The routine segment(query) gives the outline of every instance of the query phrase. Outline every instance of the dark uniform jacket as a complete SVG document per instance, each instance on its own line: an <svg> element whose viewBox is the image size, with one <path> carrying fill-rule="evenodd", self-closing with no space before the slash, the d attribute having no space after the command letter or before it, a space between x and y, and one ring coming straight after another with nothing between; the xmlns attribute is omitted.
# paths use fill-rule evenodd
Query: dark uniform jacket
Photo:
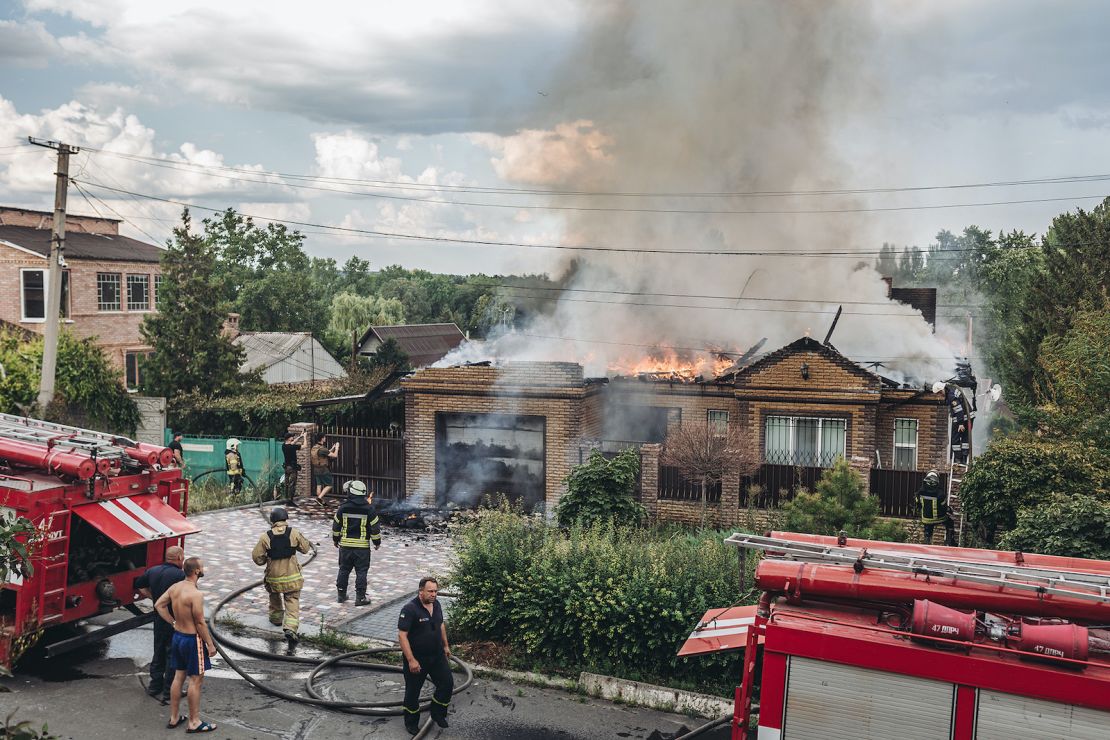
<svg viewBox="0 0 1110 740"><path fill-rule="evenodd" d="M920 508L920 521L925 524L934 524L943 522L947 517L947 503L945 499L945 492L939 484L933 485L923 482L917 493L918 504Z"/></svg>
<svg viewBox="0 0 1110 740"><path fill-rule="evenodd" d="M375 547L380 546L381 539L379 519L365 497L348 497L337 510L332 524L332 540L341 547L354 548L369 548L372 540Z"/></svg>

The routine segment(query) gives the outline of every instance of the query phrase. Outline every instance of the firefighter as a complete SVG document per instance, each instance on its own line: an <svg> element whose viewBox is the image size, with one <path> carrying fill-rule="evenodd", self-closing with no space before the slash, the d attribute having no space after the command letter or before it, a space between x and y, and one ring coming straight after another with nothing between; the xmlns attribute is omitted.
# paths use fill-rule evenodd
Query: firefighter
<svg viewBox="0 0 1110 740"><path fill-rule="evenodd" d="M239 449L240 442L237 438L227 439L225 457L226 471L232 490L232 494L238 494L242 491L244 470L242 459Z"/></svg>
<svg viewBox="0 0 1110 740"><path fill-rule="evenodd" d="M281 626L291 649L298 642L299 614L299 597L304 581L296 552L307 554L311 549L311 544L300 531L289 525L287 510L276 506L270 513L271 528L262 534L252 553L252 559L257 565L265 566L264 586L269 595L269 621L276 626Z"/></svg>
<svg viewBox="0 0 1110 740"><path fill-rule="evenodd" d="M936 470L930 470L926 475L916 495L920 512L920 520L924 529L924 538L925 544L931 544L933 532L937 524L942 524L945 528L945 539L944 544L948 546L955 546L955 539L954 524L948 512L946 491L941 489L939 475Z"/></svg>
<svg viewBox="0 0 1110 740"><path fill-rule="evenodd" d="M371 557L369 548L372 542L375 550L379 549L381 541L379 519L370 504L372 500L365 484L355 479L343 484L343 491L349 496L338 508L333 520L332 531L333 544L339 549L339 566L336 583L339 603L346 602L351 569L356 573L356 595L355 606L369 605L371 600L366 597L368 571Z"/></svg>
<svg viewBox="0 0 1110 740"><path fill-rule="evenodd" d="M969 407L963 393L959 387L949 386L947 390L951 428L951 450L953 462L966 464L970 453L970 418Z"/></svg>

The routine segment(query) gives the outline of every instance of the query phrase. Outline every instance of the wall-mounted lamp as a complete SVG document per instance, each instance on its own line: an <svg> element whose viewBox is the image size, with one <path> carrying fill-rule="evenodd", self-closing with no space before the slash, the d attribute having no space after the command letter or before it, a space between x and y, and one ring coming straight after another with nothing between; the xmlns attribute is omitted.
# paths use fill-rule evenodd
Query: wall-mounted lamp
<svg viewBox="0 0 1110 740"><path fill-rule="evenodd" d="M809 367L807 363L803 363L801 366L800 371L802 379L807 380L809 379Z"/></svg>

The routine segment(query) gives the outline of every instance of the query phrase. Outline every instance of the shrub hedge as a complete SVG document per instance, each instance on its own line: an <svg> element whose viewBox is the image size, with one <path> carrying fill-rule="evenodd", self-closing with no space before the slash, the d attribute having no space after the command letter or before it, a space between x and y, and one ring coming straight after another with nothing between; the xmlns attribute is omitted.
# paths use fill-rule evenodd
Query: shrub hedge
<svg viewBox="0 0 1110 740"><path fill-rule="evenodd" d="M456 564L448 582L458 597L451 609L450 625L459 640L492 640L510 645L531 667L573 671L588 670L624 677L729 694L739 679L739 653L688 658L676 658L676 652L706 610L754 599L754 592L740 594L737 550L722 543L726 533L713 530L689 531L673 527L649 529L602 523L565 529L503 509L486 511L462 528L456 541Z"/></svg>

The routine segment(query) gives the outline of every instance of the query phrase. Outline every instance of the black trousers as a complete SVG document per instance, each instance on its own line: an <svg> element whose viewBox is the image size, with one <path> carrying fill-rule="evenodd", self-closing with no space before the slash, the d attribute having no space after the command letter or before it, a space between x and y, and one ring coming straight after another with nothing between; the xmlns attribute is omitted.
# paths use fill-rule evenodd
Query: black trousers
<svg viewBox="0 0 1110 740"><path fill-rule="evenodd" d="M954 523L950 516L941 523L945 529L945 537L944 544L948 546L956 546ZM932 523L923 524L925 544L931 544L932 536L935 528L938 524Z"/></svg>
<svg viewBox="0 0 1110 740"><path fill-rule="evenodd" d="M168 659L174 631L173 626L165 622L160 616L156 616L153 624L154 630L154 649L149 671L150 677L148 692L153 695L160 693L168 696L172 682L174 672L170 668Z"/></svg>
<svg viewBox="0 0 1110 740"><path fill-rule="evenodd" d="M348 589L349 579L351 571L355 570L356 594L365 595L367 588L367 577L371 556L369 548L359 548L339 547L339 565L336 584L338 591L345 593Z"/></svg>
<svg viewBox="0 0 1110 740"><path fill-rule="evenodd" d="M436 656L430 657L414 656L420 664L422 670L416 674L409 671L408 661L402 659L405 690L403 705L405 712L405 722L410 725L419 723L419 703L421 691L426 679L430 678L435 687L430 708L430 713L433 719L446 717L453 690L453 677L447 657L441 652Z"/></svg>
<svg viewBox="0 0 1110 740"><path fill-rule="evenodd" d="M280 493L286 501L293 502L295 495L299 468L296 466L290 466L286 465L284 468L284 489Z"/></svg>
<svg viewBox="0 0 1110 740"><path fill-rule="evenodd" d="M228 477L233 494L238 494L242 491L243 485L243 476L238 474L229 474Z"/></svg>

